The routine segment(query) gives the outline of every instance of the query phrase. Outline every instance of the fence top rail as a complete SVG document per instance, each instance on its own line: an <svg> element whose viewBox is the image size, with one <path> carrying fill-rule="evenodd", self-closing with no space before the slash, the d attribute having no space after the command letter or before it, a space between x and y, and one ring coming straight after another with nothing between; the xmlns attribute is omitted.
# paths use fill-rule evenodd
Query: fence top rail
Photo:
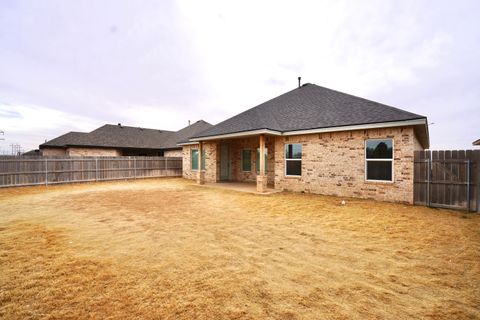
<svg viewBox="0 0 480 320"><path fill-rule="evenodd" d="M418 163L424 163L428 162L437 163L466 163L471 162L469 163L474 163L476 162L469 159L418 159L413 162Z"/></svg>
<svg viewBox="0 0 480 320"><path fill-rule="evenodd" d="M161 161L165 160L172 161L180 161L183 159L180 157L137 157L124 156L120 157L76 157L54 158L47 157L27 158L22 158L20 157L5 159L0 158L0 162L43 162L46 160L54 162L65 161L93 161L97 160L102 161L110 161L114 160L119 161L129 161L133 160L152 161Z"/></svg>

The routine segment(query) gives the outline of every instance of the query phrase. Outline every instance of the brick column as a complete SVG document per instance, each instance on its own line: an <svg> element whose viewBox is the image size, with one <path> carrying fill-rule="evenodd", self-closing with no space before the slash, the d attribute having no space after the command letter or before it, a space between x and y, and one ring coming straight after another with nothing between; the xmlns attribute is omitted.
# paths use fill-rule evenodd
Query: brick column
<svg viewBox="0 0 480 320"><path fill-rule="evenodd" d="M264 134L260 134L259 149L259 157L261 158L256 160L259 161L259 173L256 178L257 186L257 192L265 192L267 188L267 177L265 173L265 138Z"/></svg>

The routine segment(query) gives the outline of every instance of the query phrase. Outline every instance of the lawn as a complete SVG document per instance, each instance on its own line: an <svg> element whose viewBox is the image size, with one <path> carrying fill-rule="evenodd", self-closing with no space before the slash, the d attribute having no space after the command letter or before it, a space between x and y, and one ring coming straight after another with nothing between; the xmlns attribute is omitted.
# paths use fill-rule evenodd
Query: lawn
<svg viewBox="0 0 480 320"><path fill-rule="evenodd" d="M480 216L414 206L348 199L344 206L339 198L295 193L281 193L265 196L201 187L181 179L154 179L140 181L6 189L0 190L0 319L123 319L128 318L159 319L480 319Z"/></svg>

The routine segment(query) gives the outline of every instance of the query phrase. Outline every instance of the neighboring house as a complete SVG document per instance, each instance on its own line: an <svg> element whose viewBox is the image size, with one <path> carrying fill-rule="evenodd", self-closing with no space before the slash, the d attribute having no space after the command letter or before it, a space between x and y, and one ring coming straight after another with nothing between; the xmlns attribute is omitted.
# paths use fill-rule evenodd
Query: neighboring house
<svg viewBox="0 0 480 320"><path fill-rule="evenodd" d="M21 155L24 156L42 156L42 154L41 150L37 149L34 149L30 150L27 152L25 152Z"/></svg>
<svg viewBox="0 0 480 320"><path fill-rule="evenodd" d="M479 146L480 144L480 139L477 140L472 143L472 144L476 146Z"/></svg>
<svg viewBox="0 0 480 320"><path fill-rule="evenodd" d="M281 190L299 191L331 195L413 203L414 151L429 148L428 126L426 117L354 96L311 84L306 84L237 115L183 141L183 177L197 179L199 183L226 181L256 181L258 192L264 192L268 186Z"/></svg>
<svg viewBox="0 0 480 320"><path fill-rule="evenodd" d="M155 156L178 157L182 157L182 147L178 146L177 143L186 139L190 136L194 135L211 127L213 125L201 120L176 132L171 131L142 128L107 124L89 133L75 132L70 132L44 143L40 145L40 150L44 156Z"/></svg>

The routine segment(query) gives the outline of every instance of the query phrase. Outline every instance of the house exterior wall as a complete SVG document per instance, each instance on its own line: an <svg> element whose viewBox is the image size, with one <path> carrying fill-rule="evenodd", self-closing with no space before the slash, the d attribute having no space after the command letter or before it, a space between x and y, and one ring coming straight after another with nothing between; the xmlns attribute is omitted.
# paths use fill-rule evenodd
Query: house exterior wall
<svg viewBox="0 0 480 320"><path fill-rule="evenodd" d="M66 149L62 148L46 147L45 147L41 149L42 151L42 155L45 156L67 156Z"/></svg>
<svg viewBox="0 0 480 320"><path fill-rule="evenodd" d="M423 146L421 144L416 135L414 135L414 151L420 151L424 150Z"/></svg>
<svg viewBox="0 0 480 320"><path fill-rule="evenodd" d="M400 127L396 128L390 128L337 132L305 135L277 137L275 141L275 188L284 190L308 192L329 195L364 198L387 201L413 203L413 154L415 150L421 147L416 138L412 127ZM375 182L365 181L365 153L364 148L365 140L373 138L392 138L394 142L394 173L393 182ZM302 143L302 177L285 177L285 168L284 147L285 143Z"/></svg>
<svg viewBox="0 0 480 320"><path fill-rule="evenodd" d="M86 147L88 148L82 147L70 147L65 151L67 151L67 155L72 156L77 156L81 157L94 156L103 157L101 156L115 157L120 156L122 155L120 150L108 148L98 148Z"/></svg>
<svg viewBox="0 0 480 320"><path fill-rule="evenodd" d="M249 182L256 182L256 175L257 177L256 166L258 161L257 156L257 150L259 147L259 136L255 136L253 137L234 139L228 142L230 146L232 165L232 181ZM274 156L275 140L273 136L267 136L265 145L267 149L267 171L266 171L268 183L273 184L275 175L275 165ZM242 171L242 151L246 149L251 150L251 171Z"/></svg>
<svg viewBox="0 0 480 320"><path fill-rule="evenodd" d="M267 178L270 184L274 181L274 188L281 190L303 192L349 197L363 198L395 202L413 203L413 194L414 150L424 150L415 135L413 127L395 127L389 128L373 129L291 136L267 136L266 146L268 150ZM393 168L393 182L381 182L365 181L365 139L392 138L394 143ZM232 173L231 177L233 181L249 181L254 182L256 178L256 150L259 144L259 136L246 138L232 139L224 142L229 142L232 165ZM287 143L302 143L302 177L285 177L285 165L284 148ZM219 182L220 163L219 150L220 142L203 143L206 151L206 163L205 182ZM191 171L191 149L198 149L198 145L183 147L183 176L188 179L197 179L197 171ZM252 149L252 170L248 172L242 172L242 149Z"/></svg>
<svg viewBox="0 0 480 320"><path fill-rule="evenodd" d="M219 179L219 171L217 170L219 167L219 160L217 150L217 143L213 142L203 143L203 147L205 150L205 182L217 182ZM198 171L191 169L191 153L193 149L198 149L200 145L196 144L197 145L191 145L183 146L182 150L183 164L183 177L187 179L197 179ZM199 166L201 169L201 163L199 160Z"/></svg>
<svg viewBox="0 0 480 320"><path fill-rule="evenodd" d="M204 143L203 145L206 152L206 159L205 182L216 182L220 180L220 154L219 150L222 143L228 144L230 153L231 167L231 181L251 182L255 182L257 174L256 169L256 163L258 160L256 157L256 151L259 146L259 136L246 138L236 139L223 141ZM183 146L183 177L189 179L197 179L197 171L191 169L191 149L198 149L198 145ZM268 182L273 185L275 174L275 162L274 157L275 139L272 137L267 137L266 142L266 146L268 150L268 157L267 172ZM249 149L252 153L251 171L246 172L242 170L242 150Z"/></svg>
<svg viewBox="0 0 480 320"><path fill-rule="evenodd" d="M183 157L183 150L181 149L176 149L174 150L165 150L164 153L164 157Z"/></svg>

